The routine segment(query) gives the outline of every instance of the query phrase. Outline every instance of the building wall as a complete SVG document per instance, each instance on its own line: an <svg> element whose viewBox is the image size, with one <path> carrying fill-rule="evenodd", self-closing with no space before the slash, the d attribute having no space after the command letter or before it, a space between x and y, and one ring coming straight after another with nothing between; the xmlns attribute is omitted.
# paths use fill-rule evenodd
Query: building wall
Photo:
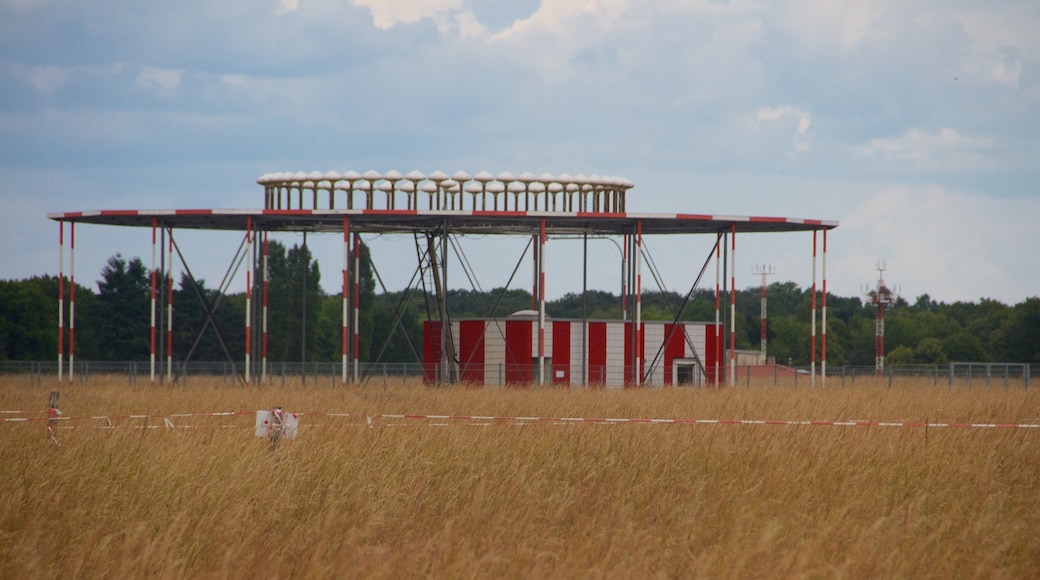
<svg viewBox="0 0 1040 580"><path fill-rule="evenodd" d="M634 385L644 376L643 385L662 386L675 384L677 372L676 364L695 365L698 360L704 367L696 369L695 385L713 383L715 362L722 354L718 346L715 324L681 323L677 325L656 321L643 323L641 344L634 343L633 321L589 321L585 328L579 320L551 320L545 326L545 384L581 386L584 375L589 386L614 388ZM517 318L461 320L452 322L452 334L458 354L458 375L463 382L490 385L538 383L538 339L537 320ZM431 320L424 325L424 364L426 381L433 381L440 356L440 322ZM634 365L637 351L641 360L638 372Z"/></svg>

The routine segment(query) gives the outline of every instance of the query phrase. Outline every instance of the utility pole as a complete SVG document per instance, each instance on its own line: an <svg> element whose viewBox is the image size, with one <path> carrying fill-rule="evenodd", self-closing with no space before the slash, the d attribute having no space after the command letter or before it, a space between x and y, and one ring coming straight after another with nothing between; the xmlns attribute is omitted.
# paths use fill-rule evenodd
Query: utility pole
<svg viewBox="0 0 1040 580"><path fill-rule="evenodd" d="M761 296L760 300L761 304L760 313L760 364L766 364L767 360L767 276L775 274L775 268L770 265L756 265L753 270L753 274L761 276Z"/></svg>

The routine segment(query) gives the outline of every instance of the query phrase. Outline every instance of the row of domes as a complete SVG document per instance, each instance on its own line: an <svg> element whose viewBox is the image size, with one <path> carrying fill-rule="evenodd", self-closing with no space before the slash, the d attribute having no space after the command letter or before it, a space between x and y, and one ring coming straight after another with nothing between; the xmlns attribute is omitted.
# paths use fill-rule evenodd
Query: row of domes
<svg viewBox="0 0 1040 580"><path fill-rule="evenodd" d="M402 180L416 183L424 181L431 181L435 183L448 182L462 183L472 181L487 183L491 182L532 184L537 183L546 186L553 184L603 187L609 189L628 189L634 186L632 182L624 178L613 176L586 175L580 174L573 176L568 174L554 175L547 173L536 176L528 171L516 176L506 171L495 176L485 170L472 176L464 171L459 171L450 176L440 170L427 174L415 170L405 175L393 170L383 173L370 170L362 174L355 171L349 171L342 173L331 171L324 173L313 171L309 173L301 172L284 172L263 174L256 182L266 186L316 184L323 182L333 183L343 181L350 183L358 181L366 181L371 184L377 181L397 182Z"/></svg>

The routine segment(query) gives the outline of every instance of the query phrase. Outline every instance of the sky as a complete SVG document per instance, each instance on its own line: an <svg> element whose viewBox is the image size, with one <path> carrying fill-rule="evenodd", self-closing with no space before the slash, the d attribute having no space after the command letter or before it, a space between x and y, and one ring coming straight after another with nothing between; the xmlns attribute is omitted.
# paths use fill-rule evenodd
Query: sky
<svg viewBox="0 0 1040 580"><path fill-rule="evenodd" d="M99 209L261 208L264 200L258 176L278 171L446 171L616 175L632 180L628 211L775 216L839 221L828 237L827 278L831 294L860 297L880 276L911 302L923 294L944 302L990 298L1013 304L1040 293L1040 4L1034 1L888 0L699 1L659 0L249 0L152 2L53 0L0 0L0 280L59 272L58 228L47 213ZM798 233L737 236L737 287L758 286L757 265L772 266L770 280L812 284L812 235ZM113 254L152 260L147 229L82 225L77 228L76 281L90 285ZM526 239L465 237L459 241L482 289L503 286L519 262L518 287L530 287L531 266L522 260ZM669 290L687 291L712 247L710 236L648 238L645 243ZM240 240L239 233L176 232L193 273L217 288ZM406 287L415 269L414 241L404 236L366 236L382 279L391 291ZM546 251L548 297L582 290L581 246L575 241L551 240ZM590 241L588 287L620 292L620 259L613 243ZM320 262L325 289L338 293L342 237L312 234L307 241ZM455 257L451 287L472 287ZM230 291L244 291L244 273L238 272ZM302 238L285 233L275 238L290 246Z"/></svg>

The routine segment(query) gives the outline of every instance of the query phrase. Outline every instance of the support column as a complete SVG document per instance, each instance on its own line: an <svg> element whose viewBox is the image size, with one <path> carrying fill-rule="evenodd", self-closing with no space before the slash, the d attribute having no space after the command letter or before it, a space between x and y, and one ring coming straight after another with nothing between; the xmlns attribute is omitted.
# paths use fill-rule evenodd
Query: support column
<svg viewBox="0 0 1040 580"><path fill-rule="evenodd" d="M642 386L642 364L641 349L642 343L641 294L642 236L642 220L637 220L636 245L636 269L635 330L634 335L635 341L634 345L635 361L634 369L636 386Z"/></svg>
<svg viewBox="0 0 1040 580"><path fill-rule="evenodd" d="M531 310L538 310L538 304L539 270L541 243L538 235L533 235L531 241L532 265L532 275Z"/></svg>
<svg viewBox="0 0 1040 580"><path fill-rule="evenodd" d="M156 376L156 280L157 229L157 221L155 217L152 220L152 249L150 273L150 357L149 361L150 365L150 384L154 387Z"/></svg>
<svg viewBox="0 0 1040 580"><path fill-rule="evenodd" d="M817 273L816 269L817 265L817 230L813 230L812 276L811 295L811 329L810 362L810 386L815 386L816 370L816 326L817 318L816 303L817 291L816 287Z"/></svg>
<svg viewBox="0 0 1040 580"><path fill-rule="evenodd" d="M714 355L714 367L715 371L713 381L716 387L722 385L721 376L721 361L723 356L722 343L723 334L720 319L720 306L721 266L722 262L721 257L721 251L724 244L723 232L717 233L717 241L715 250L716 258L715 312L715 321L716 347Z"/></svg>
<svg viewBox="0 0 1040 580"><path fill-rule="evenodd" d="M729 386L735 386L736 376L735 333L735 301L736 295L735 276L736 266L735 262L736 248L736 228L734 223L731 227L730 274L730 331Z"/></svg>
<svg viewBox="0 0 1040 580"><path fill-rule="evenodd" d="M587 315L588 267L588 236L587 232L583 234L583 265L582 269L583 281L581 330L582 334L581 339L581 385L588 388L588 319ZM624 288L624 267L622 264L622 288ZM571 379L568 370L569 384ZM554 336L554 341L558 338Z"/></svg>
<svg viewBox="0 0 1040 580"><path fill-rule="evenodd" d="M826 387L826 341L827 319L827 278L826 271L827 249L827 238L828 230L824 229L822 233L823 238L822 257L822 312L821 345L821 366L822 364L821 374L822 386Z"/></svg>
<svg viewBox="0 0 1040 580"><path fill-rule="evenodd" d="M166 381L168 385L172 384L172 369L173 335L172 329L173 317L173 278L172 274L173 258L173 233L172 228L168 228L168 233L169 241L167 251L169 257L167 262L168 266L167 275L167 321L166 330L167 338L166 342L167 356L167 374Z"/></svg>
<svg viewBox="0 0 1040 580"><path fill-rule="evenodd" d="M358 384L360 379L359 366L359 322L360 300L360 236L356 232L353 237L354 251L354 273L353 312L353 380L354 384Z"/></svg>
<svg viewBox="0 0 1040 580"><path fill-rule="evenodd" d="M343 216L343 253L342 276L342 324L341 329L342 339L341 362L341 385L345 387L347 383L348 363L348 313L349 279L349 216Z"/></svg>
<svg viewBox="0 0 1040 580"><path fill-rule="evenodd" d="M628 234L622 236L621 253L621 299L622 301L621 318L623 322L627 320L628 294L627 296L628 286L628 266L627 262L628 246Z"/></svg>
<svg viewBox="0 0 1040 580"><path fill-rule="evenodd" d="M540 222L540 229L538 251L538 353L539 368L538 377L540 387L545 385L544 367L545 359L545 265L546 225L545 220L543 217Z"/></svg>
<svg viewBox="0 0 1040 580"><path fill-rule="evenodd" d="M75 226L75 222L70 222L70 294L69 341L69 384L74 383L75 335Z"/></svg>
<svg viewBox="0 0 1040 580"><path fill-rule="evenodd" d="M252 284L254 261L251 257L246 273L245 316L245 372L244 377L246 386L250 386L251 359L251 344L252 340L251 329L251 314ZM252 248L252 217L247 217L247 226L246 241L247 247Z"/></svg>
<svg viewBox="0 0 1040 580"><path fill-rule="evenodd" d="M64 376L64 288L65 284L64 275L64 221L59 219L59 266L58 289L59 314L58 319L58 384L61 385Z"/></svg>
<svg viewBox="0 0 1040 580"><path fill-rule="evenodd" d="M264 229L263 236L263 271L262 294L262 313L261 330L262 334L261 341L262 356L261 379L261 384L268 385L268 322L269 300L269 280L270 276L269 267L269 232Z"/></svg>

